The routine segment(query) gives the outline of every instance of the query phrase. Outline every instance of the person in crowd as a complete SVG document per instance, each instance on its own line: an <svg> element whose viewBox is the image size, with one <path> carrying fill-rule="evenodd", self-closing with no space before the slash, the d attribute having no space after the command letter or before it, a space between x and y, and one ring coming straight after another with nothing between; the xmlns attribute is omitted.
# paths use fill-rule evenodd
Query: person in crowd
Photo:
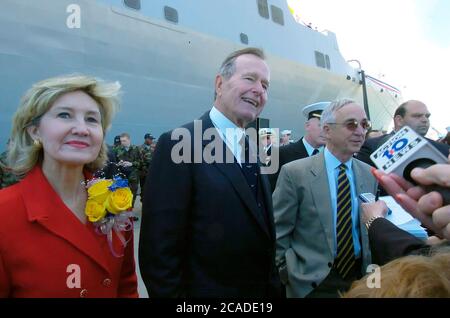
<svg viewBox="0 0 450 318"><path fill-rule="evenodd" d="M116 163L117 161L116 152L114 148L116 146L112 145L107 145L107 158L108 158L107 162L110 163Z"/></svg>
<svg viewBox="0 0 450 318"><path fill-rule="evenodd" d="M447 145L450 145L450 127L447 127L447 134L440 139L439 142Z"/></svg>
<svg viewBox="0 0 450 318"><path fill-rule="evenodd" d="M367 141L368 139L380 137L384 135L383 131L381 130L372 129L366 133L366 135L365 140Z"/></svg>
<svg viewBox="0 0 450 318"><path fill-rule="evenodd" d="M271 157L273 142L272 144L272 139L273 135L271 129L269 128L261 128L259 131L260 144L261 143L263 147L262 149L263 151L261 158L262 158L261 162L265 165L269 164Z"/></svg>
<svg viewBox="0 0 450 318"><path fill-rule="evenodd" d="M0 189L5 188L18 182L18 178L7 165L7 157L10 146L10 139L8 139L7 146L7 150L0 154Z"/></svg>
<svg viewBox="0 0 450 318"><path fill-rule="evenodd" d="M256 146L254 139L246 137L245 127L256 119L263 110L267 100L270 77L270 72L262 50L249 47L232 53L225 59L215 79L215 97L212 109L199 119L171 132L165 133L159 138L145 186L139 252L140 270L150 297L272 297L281 296L281 287L275 265L275 235L270 188L267 180L255 158ZM203 154L211 151L209 141L195 143L194 128L200 125L202 134L214 134L218 151L222 150L214 162L208 162ZM197 146L202 150L202 158L194 158ZM189 145L181 150L179 146L180 138L182 143ZM180 162L174 153L182 155L184 159Z"/></svg>
<svg viewBox="0 0 450 318"><path fill-rule="evenodd" d="M450 298L450 248L447 246L434 249L430 255L414 255L402 257L394 260L386 264L379 268L378 274L369 274L357 281L353 283L351 288L344 296L344 298Z"/></svg>
<svg viewBox="0 0 450 318"><path fill-rule="evenodd" d="M121 146L120 135L118 135L114 137L114 140L113 147L117 147Z"/></svg>
<svg viewBox="0 0 450 318"><path fill-rule="evenodd" d="M148 173L148 170L152 160L154 149L153 147L152 149L153 140L155 139L153 135L149 133L148 133L144 135L144 142L145 143L140 146L141 158L141 163L142 161L140 172L140 194L141 204L143 201L143 197L145 192L144 190L146 177Z"/></svg>
<svg viewBox="0 0 450 318"><path fill-rule="evenodd" d="M121 166L121 169L127 177L129 185L133 195L132 208L134 206L139 184L139 173L142 164L141 159L141 155L139 147L131 144L130 134L126 133L122 133L120 136L121 145L115 148L116 158L119 166Z"/></svg>
<svg viewBox="0 0 450 318"><path fill-rule="evenodd" d="M275 189L278 177L281 167L285 164L292 161L309 157L318 153L322 150L325 143L325 139L322 134L322 130L320 126L320 122L321 114L324 108L329 105L329 102L321 102L309 105L304 107L302 112L306 120L305 127L306 135L296 142L286 146L279 148L279 167L276 173L269 175L272 193Z"/></svg>
<svg viewBox="0 0 450 318"><path fill-rule="evenodd" d="M150 146L151 149L154 154L156 147L157 143L157 139L155 142L154 140Z"/></svg>
<svg viewBox="0 0 450 318"><path fill-rule="evenodd" d="M290 130L283 130L282 132L281 130L280 146L283 146L288 145L292 142L291 139L292 131Z"/></svg>
<svg viewBox="0 0 450 318"><path fill-rule="evenodd" d="M394 129L391 133L378 137L367 139L356 156L356 158L374 167L375 165L370 158L370 155L391 137L404 126L408 126L414 130L417 133L423 137L427 134L430 126L429 116L431 115L426 105L422 102L415 100L410 100L401 104L396 110L394 116ZM441 152L446 158L449 154L449 146L426 138L429 142Z"/></svg>
<svg viewBox="0 0 450 318"><path fill-rule="evenodd" d="M23 178L20 182L0 191L0 283L0 297L138 297L133 248L133 231L119 231L112 234L111 243L117 248L122 247L123 257L115 257L111 251L106 235L98 234L94 226L88 219L85 211L88 197L88 193L85 182L90 179L93 173L102 167L107 157L105 139L105 132L110 125L118 104L119 83L108 83L92 77L83 75L70 75L47 79L34 84L27 92L14 116L8 163L15 173ZM128 242L125 248L118 236L119 232Z"/></svg>
<svg viewBox="0 0 450 318"><path fill-rule="evenodd" d="M377 186L375 179L371 174L369 166L352 157L363 144L366 131L371 127L363 108L352 100L344 99L330 103L322 112L321 123L326 141L326 148L317 155L288 163L282 167L276 189L273 194L274 214L277 236L276 261L279 269L281 281L285 284L287 297L338 297L340 292L346 291L352 282L361 277L371 260L367 231L360 217L358 195L364 192L374 192Z"/></svg>

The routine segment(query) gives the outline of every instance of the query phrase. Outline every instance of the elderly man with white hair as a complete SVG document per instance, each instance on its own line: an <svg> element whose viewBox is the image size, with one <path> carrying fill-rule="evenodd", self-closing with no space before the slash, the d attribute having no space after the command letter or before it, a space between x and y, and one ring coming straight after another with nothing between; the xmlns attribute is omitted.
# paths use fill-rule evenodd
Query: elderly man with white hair
<svg viewBox="0 0 450 318"><path fill-rule="evenodd" d="M371 260L367 230L360 216L360 205L358 201L358 195L365 192L375 192L377 185L375 179L370 172L370 166L354 158L353 154L359 150L363 143L365 135L371 125L362 106L351 100L346 99L333 102L322 113L321 124L326 140L326 148L316 156L290 162L282 167L276 188L273 194L274 216L276 228L276 263L279 269L280 277L286 288L286 297L338 297L340 292L346 291L353 281L361 277Z"/></svg>

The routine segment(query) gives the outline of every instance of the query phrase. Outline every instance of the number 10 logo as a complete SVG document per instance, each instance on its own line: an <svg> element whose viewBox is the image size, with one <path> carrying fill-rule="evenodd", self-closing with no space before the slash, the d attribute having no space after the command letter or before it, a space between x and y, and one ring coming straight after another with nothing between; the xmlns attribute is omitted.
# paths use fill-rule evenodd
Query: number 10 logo
<svg viewBox="0 0 450 318"><path fill-rule="evenodd" d="M391 159L394 155L397 152L404 148L408 143L408 139L404 138L397 140L392 146L391 149L387 150L383 153L383 157L387 157L387 159Z"/></svg>

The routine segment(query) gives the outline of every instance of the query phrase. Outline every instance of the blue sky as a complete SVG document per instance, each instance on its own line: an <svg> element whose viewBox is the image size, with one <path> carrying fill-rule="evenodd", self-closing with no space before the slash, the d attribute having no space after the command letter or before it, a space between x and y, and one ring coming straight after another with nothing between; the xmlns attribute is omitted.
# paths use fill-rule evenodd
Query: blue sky
<svg viewBox="0 0 450 318"><path fill-rule="evenodd" d="M448 94L448 76L450 72L450 0L342 0L338 1L328 0L288 0L303 21L310 22L320 30L328 29L336 33L340 50L346 60L358 59L367 73L383 80L399 88L402 92L404 100L415 99L423 101L428 107L432 114L431 123L434 128L444 134L446 127L450 126L450 106Z"/></svg>
<svg viewBox="0 0 450 318"><path fill-rule="evenodd" d="M446 0L439 0L432 4L428 12L427 11L423 12L423 15L425 32L433 42L440 46L445 48L450 46L450 1ZM425 0L421 1L418 1L418 6L421 10L425 5Z"/></svg>

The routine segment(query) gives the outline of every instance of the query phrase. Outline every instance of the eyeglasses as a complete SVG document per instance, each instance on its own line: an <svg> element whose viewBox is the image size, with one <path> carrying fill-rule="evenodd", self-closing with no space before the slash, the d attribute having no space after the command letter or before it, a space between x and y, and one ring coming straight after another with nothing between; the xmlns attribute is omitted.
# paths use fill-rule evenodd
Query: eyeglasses
<svg viewBox="0 0 450 318"><path fill-rule="evenodd" d="M353 131L357 129L358 125L362 125L360 126L365 130L369 130L372 126L370 121L365 119L360 122L360 123L355 119L351 120L349 120L343 123L327 123L329 124L340 125L344 125L348 130Z"/></svg>

